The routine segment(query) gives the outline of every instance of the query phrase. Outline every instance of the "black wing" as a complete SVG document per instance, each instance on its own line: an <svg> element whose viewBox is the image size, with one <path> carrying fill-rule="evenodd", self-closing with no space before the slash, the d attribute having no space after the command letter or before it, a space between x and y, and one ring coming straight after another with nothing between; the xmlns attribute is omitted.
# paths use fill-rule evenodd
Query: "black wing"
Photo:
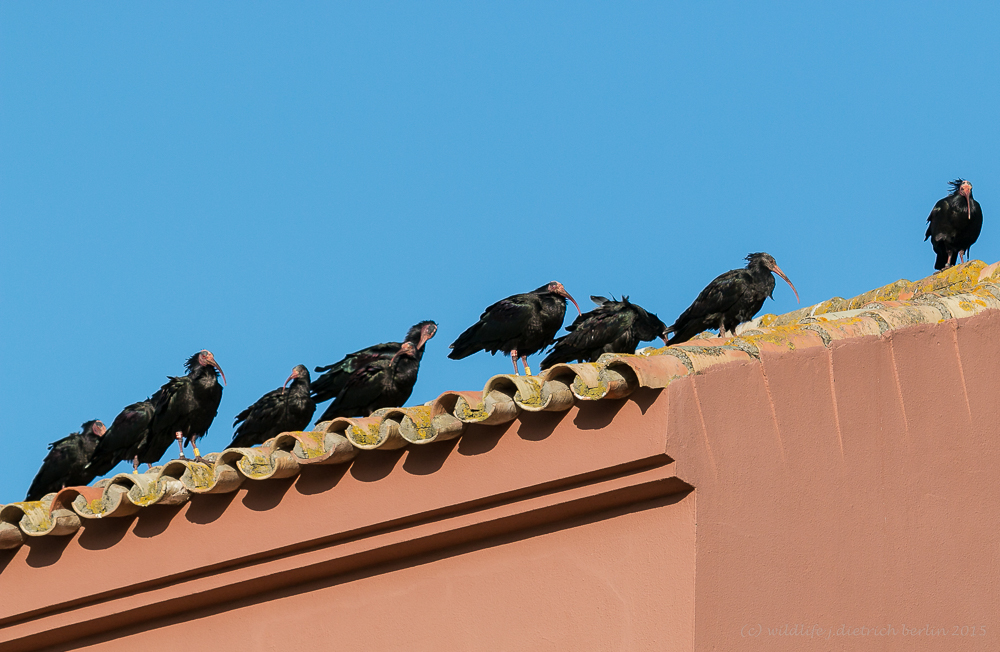
<svg viewBox="0 0 1000 652"><path fill-rule="evenodd" d="M233 440L226 448L251 446L262 443L268 438L266 434L273 428L273 424L280 421L286 410L285 400L286 396L281 387L267 393L256 402L237 415L233 424L235 428L238 424Z"/></svg>
<svg viewBox="0 0 1000 652"><path fill-rule="evenodd" d="M454 350L448 355L450 359L462 359L482 349L494 353L525 330L541 309L540 299L530 293L515 295L494 303L483 312L478 322L462 333L450 347Z"/></svg>
<svg viewBox="0 0 1000 652"><path fill-rule="evenodd" d="M374 355L359 362L359 368L348 377L341 392L324 412L318 421L326 421L339 417L358 417L369 416L368 406L376 402L383 393L391 371L391 360L380 359Z"/></svg>
<svg viewBox="0 0 1000 652"><path fill-rule="evenodd" d="M341 360L331 365L313 368L317 372L325 372L311 383L313 397L316 402L323 402L336 397L342 391L350 376L362 365L374 359L390 359L400 350L401 342L388 342L379 344L357 351L346 356Z"/></svg>
<svg viewBox="0 0 1000 652"><path fill-rule="evenodd" d="M752 284L752 279L746 269L735 269L720 275L704 288L692 304L678 318L668 331L675 334L670 341L671 344L683 342L706 330L720 327L722 316L737 304Z"/></svg>
<svg viewBox="0 0 1000 652"><path fill-rule="evenodd" d="M585 362L593 361L603 353L605 348L612 345L621 338L627 338L637 314L620 302L605 300L597 308L576 318L566 329L570 333L557 339L550 353L541 363L541 368L545 369L557 363L568 362L576 360Z"/></svg>
<svg viewBox="0 0 1000 652"><path fill-rule="evenodd" d="M79 436L74 433L49 445L49 450L26 495L25 501L39 500L47 494L56 492L62 489L76 459L77 450L72 441Z"/></svg>
<svg viewBox="0 0 1000 652"><path fill-rule="evenodd" d="M977 200L972 200L972 214L971 218L967 218L970 222L967 230L963 233L961 245L965 247L966 257L968 260L968 252L971 247L978 239L981 233L983 223L983 219L981 206Z"/></svg>
<svg viewBox="0 0 1000 652"><path fill-rule="evenodd" d="M195 406L192 378L185 376L171 378L161 387L155 406L154 418L151 426L154 432L168 432L172 435L176 431L182 429L184 418Z"/></svg>
<svg viewBox="0 0 1000 652"><path fill-rule="evenodd" d="M947 198L943 198L936 203L927 218L928 225L925 234L925 241L934 235L942 233L946 229L945 220L950 219L951 211L951 206Z"/></svg>
<svg viewBox="0 0 1000 652"><path fill-rule="evenodd" d="M131 461L147 438L154 409L151 399L128 405L119 413L100 441L91 458L87 471L95 476L105 475L120 461Z"/></svg>
<svg viewBox="0 0 1000 652"><path fill-rule="evenodd" d="M194 396L192 379L186 376L172 377L157 391L154 402L154 413L150 423L148 434L138 451L139 461L151 464L159 460L174 441L174 433L179 431L184 432L187 427L187 417L196 404Z"/></svg>

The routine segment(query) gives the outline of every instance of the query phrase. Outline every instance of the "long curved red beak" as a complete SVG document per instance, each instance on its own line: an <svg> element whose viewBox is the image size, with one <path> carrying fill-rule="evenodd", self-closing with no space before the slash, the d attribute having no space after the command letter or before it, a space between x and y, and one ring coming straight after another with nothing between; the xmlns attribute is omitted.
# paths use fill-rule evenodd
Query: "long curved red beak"
<svg viewBox="0 0 1000 652"><path fill-rule="evenodd" d="M421 334L421 336L415 348L419 350L423 348L427 341L433 337L437 330L433 331L428 329L424 329Z"/></svg>
<svg viewBox="0 0 1000 652"><path fill-rule="evenodd" d="M965 197L967 201L967 216L971 221L971 192L972 186L967 181L961 185L959 189L959 193Z"/></svg>
<svg viewBox="0 0 1000 652"><path fill-rule="evenodd" d="M401 355L407 355L416 358L416 350L414 346L411 342L404 342L401 347L399 351L391 358L390 363L390 367L394 364L397 358Z"/></svg>
<svg viewBox="0 0 1000 652"><path fill-rule="evenodd" d="M572 302L578 311L578 314L582 315L582 311L581 311L579 306L575 299L566 291L565 296L568 300Z"/></svg>
<svg viewBox="0 0 1000 652"><path fill-rule="evenodd" d="M291 375L288 377L283 385L282 389L282 393L284 393L285 389L286 389L289 382L296 378L298 378L298 376L297 372L293 371Z"/></svg>
<svg viewBox="0 0 1000 652"><path fill-rule="evenodd" d="M213 359L212 364L219 372L222 378L224 386L225 384L226 386L226 378L224 373L219 364Z"/></svg>
<svg viewBox="0 0 1000 652"><path fill-rule="evenodd" d="M798 296L797 291L794 286L790 280L776 264L775 264L772 271L779 275L787 283L788 283L796 297L797 303L800 303L799 294Z"/></svg>

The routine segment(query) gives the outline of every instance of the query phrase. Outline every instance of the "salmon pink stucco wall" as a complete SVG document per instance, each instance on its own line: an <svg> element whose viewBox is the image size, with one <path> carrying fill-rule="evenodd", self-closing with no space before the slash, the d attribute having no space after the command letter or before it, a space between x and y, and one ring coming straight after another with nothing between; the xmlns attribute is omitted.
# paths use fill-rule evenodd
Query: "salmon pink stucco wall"
<svg viewBox="0 0 1000 652"><path fill-rule="evenodd" d="M313 582L203 612L166 619L153 633L144 625L87 650L116 650L154 645L156 649L218 650L220 643L239 645L240 649L279 650L343 649L360 650L690 650L693 643L694 538L694 496L675 504L667 498L561 523L413 559L404 563Z"/></svg>
<svg viewBox="0 0 1000 652"><path fill-rule="evenodd" d="M734 364L671 386L655 407L669 413L667 452L677 460L677 474L695 486L698 497L696 611L696 650L1000 650L1000 486L995 479L1000 463L1000 385L1000 311L988 311L979 316L898 330L881 336L834 342L831 347L762 356L762 363Z"/></svg>

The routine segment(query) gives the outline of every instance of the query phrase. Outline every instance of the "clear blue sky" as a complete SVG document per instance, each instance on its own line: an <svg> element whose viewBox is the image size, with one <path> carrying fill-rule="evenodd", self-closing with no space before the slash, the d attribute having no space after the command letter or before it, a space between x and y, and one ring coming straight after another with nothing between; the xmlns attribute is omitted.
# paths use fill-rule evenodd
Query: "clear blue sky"
<svg viewBox="0 0 1000 652"><path fill-rule="evenodd" d="M294 364L324 365L368 344L401 338L411 323L438 320L411 403L424 402L449 389L479 389L491 374L509 372L509 360L481 354L459 362L446 359L447 345L493 301L559 279L587 310L589 294L626 294L670 323L706 283L754 251L769 251L796 284L804 305L931 273L934 255L923 237L926 215L954 177L970 178L987 219L973 258L1000 260L996 221L999 8L993 3L492 3L157 3L0 3L0 325L1 503L21 500L50 443L93 417L109 423L124 405L147 397L201 347L213 351L229 379L217 419L201 449L217 451L230 441L233 415L285 380ZM780 280L768 313L795 309L793 294Z"/></svg>

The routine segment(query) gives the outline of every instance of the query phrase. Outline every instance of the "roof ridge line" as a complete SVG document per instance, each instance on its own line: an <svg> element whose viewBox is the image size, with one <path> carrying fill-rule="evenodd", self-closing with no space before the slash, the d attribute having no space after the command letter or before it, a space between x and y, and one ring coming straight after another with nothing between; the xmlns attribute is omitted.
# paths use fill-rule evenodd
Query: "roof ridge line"
<svg viewBox="0 0 1000 652"><path fill-rule="evenodd" d="M742 326L735 337L693 339L679 345L644 349L634 354L603 354L596 363L557 364L535 376L499 375L489 378L482 391L447 391L426 405L381 409L366 418L340 418L318 424L313 431L282 433L258 447L229 449L206 455L203 462L176 459L145 473L123 473L99 481L91 487L69 487L36 501L0 505L0 549L18 548L28 536L71 535L90 520L129 515L154 504L183 504L195 494L230 493L249 480L279 479L298 475L301 465L343 464L353 459L360 450L391 449L460 437L468 424L501 425L517 419L522 412L566 411L579 401L625 398L640 388L661 389L680 378L703 373L711 368L735 362L760 361L762 355L785 354L802 348L831 347L834 341L880 335L911 326L971 316L1000 307L1000 262L988 266L978 259L914 282L903 279L847 300L838 297L782 315L764 315Z"/></svg>

